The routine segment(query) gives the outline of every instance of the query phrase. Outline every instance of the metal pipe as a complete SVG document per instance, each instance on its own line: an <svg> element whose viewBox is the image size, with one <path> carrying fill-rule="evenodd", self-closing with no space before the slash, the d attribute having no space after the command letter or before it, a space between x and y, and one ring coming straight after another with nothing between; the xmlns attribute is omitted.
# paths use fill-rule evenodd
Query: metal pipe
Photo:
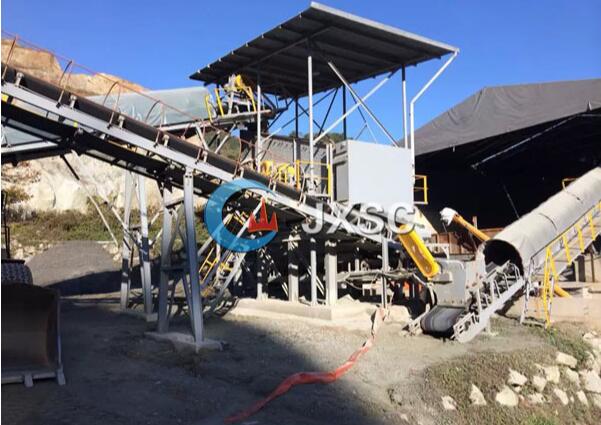
<svg viewBox="0 0 601 425"><path fill-rule="evenodd" d="M346 86L343 86L342 107L343 116L345 114L346 114L347 109L346 96ZM347 123L346 116L343 120L343 137L345 141L347 138Z"/></svg>
<svg viewBox="0 0 601 425"><path fill-rule="evenodd" d="M261 95L260 74L257 74L257 123L256 121L257 129L257 137L255 151L255 162L256 170L260 170L260 156L262 148L261 133L261 110L262 106Z"/></svg>
<svg viewBox="0 0 601 425"><path fill-rule="evenodd" d="M307 58L308 74L308 98L309 106L308 104L309 114L309 171L310 179L309 192L310 194L314 193L314 145L315 143L313 131L313 80L312 61L312 57L310 54Z"/></svg>
<svg viewBox="0 0 601 425"><path fill-rule="evenodd" d="M413 169L415 162L415 156L414 133L414 106L416 102L425 92L430 86L444 71L451 63L455 59L459 52L457 49L452 55L438 70L422 88L418 92L412 99L410 103L409 113L410 127L410 141L412 157Z"/></svg>
<svg viewBox="0 0 601 425"><path fill-rule="evenodd" d="M406 81L406 70L404 65L402 68L402 101L403 123L404 147L408 149L408 143L409 143L408 139L407 118L407 104Z"/></svg>
<svg viewBox="0 0 601 425"><path fill-rule="evenodd" d="M311 305L313 306L317 305L317 262L316 245L316 241L314 238L310 238L310 265L311 269L310 274L311 274L310 278L311 278L310 282L311 288Z"/></svg>

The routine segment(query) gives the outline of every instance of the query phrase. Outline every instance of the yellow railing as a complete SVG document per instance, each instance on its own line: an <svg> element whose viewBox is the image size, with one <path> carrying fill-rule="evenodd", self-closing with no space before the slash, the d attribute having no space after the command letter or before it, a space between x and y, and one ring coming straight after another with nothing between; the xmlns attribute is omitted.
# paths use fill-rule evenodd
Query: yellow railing
<svg viewBox="0 0 601 425"><path fill-rule="evenodd" d="M331 197L333 194L333 180L332 167L330 164L319 162L313 162L305 160L296 160L294 164L286 163L277 163L271 160L266 160L261 162L260 167L260 173L273 179L280 182L296 186L298 190L302 189L304 179L309 179L308 172L304 171L305 166L309 166L313 164L315 171L314 179L321 184L325 181L325 194ZM325 176L323 171L325 168Z"/></svg>
<svg viewBox="0 0 601 425"><path fill-rule="evenodd" d="M550 305L552 301L554 293L562 297L569 297L570 295L558 285L559 275L556 268L555 261L560 254L565 254L567 264L570 265L579 255L583 254L587 247L584 242L584 232L589 231L593 242L599 235L601 229L596 229L594 222L596 208L601 215L601 202L592 208L574 224L567 229L547 246L545 253L545 259L543 271L542 291L541 296L546 326L550 326ZM568 240L568 234L576 232L577 247L569 246L574 243L574 239ZM563 247L554 254L552 249L553 245L559 243ZM576 247L576 252L571 251Z"/></svg>
<svg viewBox="0 0 601 425"><path fill-rule="evenodd" d="M312 164L315 171L313 178L321 185L325 179L325 194L332 198L333 194L333 176L331 164L305 160L296 160L295 164L297 189L301 190L303 178L309 179L308 173L304 172L302 165L306 165L310 168ZM325 168L325 177L321 174Z"/></svg>
<svg viewBox="0 0 601 425"><path fill-rule="evenodd" d="M295 168L292 164L286 163L276 163L271 160L266 160L261 162L260 167L260 173L271 178L275 179L276 181L292 185L296 183L296 173Z"/></svg>
<svg viewBox="0 0 601 425"><path fill-rule="evenodd" d="M428 179L427 175L415 175L414 193L422 193L422 200L417 199L413 202L418 205L428 205L428 189L429 191L428 184ZM421 182L421 185L417 184Z"/></svg>
<svg viewBox="0 0 601 425"><path fill-rule="evenodd" d="M570 178L566 178L562 179L562 188L564 189L571 183L576 180L578 179L574 177L568 177Z"/></svg>
<svg viewBox="0 0 601 425"><path fill-rule="evenodd" d="M210 96L211 95L207 94L204 99L206 110L207 108L207 113L209 121L212 122L213 120L211 108L213 107L210 100Z"/></svg>
<svg viewBox="0 0 601 425"><path fill-rule="evenodd" d="M221 97L221 89L227 93L234 93L238 92L246 96L250 100L252 107L253 112L256 112L257 110L256 104L253 91L251 86L246 84L243 79L241 75L236 75L234 79L234 85L232 86L216 87L214 90L217 104L220 116L224 116L225 114Z"/></svg>

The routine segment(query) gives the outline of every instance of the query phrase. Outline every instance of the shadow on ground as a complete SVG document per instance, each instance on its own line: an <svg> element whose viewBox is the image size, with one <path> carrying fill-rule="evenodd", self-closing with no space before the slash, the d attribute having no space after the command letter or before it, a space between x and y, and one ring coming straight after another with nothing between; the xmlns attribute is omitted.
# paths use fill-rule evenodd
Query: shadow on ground
<svg viewBox="0 0 601 425"><path fill-rule="evenodd" d="M2 421L14 424L179 424L219 424L228 416L238 412L271 392L282 379L295 372L333 369L345 360L352 350L359 347L365 335L349 334L351 349L337 350L333 344L330 352L324 353L318 347L312 348L316 339L334 338L338 331L297 325L293 322L279 323L263 320L239 320L214 316L204 323L207 338L222 340L228 343L223 352L178 352L170 344L157 342L143 336L145 331L154 330L154 325L118 312L118 293L108 294L119 288L120 272L101 247L88 242L75 242L55 247L30 261L36 283L60 289L63 295L107 293L102 296L63 299L61 312L63 356L67 385L60 388L54 381L37 381L29 390L19 383L2 387ZM371 404L369 392L351 386L344 378L330 385L309 385L295 388L249 419L247 423L274 424L312 424L335 423L380 424L398 422L389 416L396 414L391 406L389 413ZM187 317L180 317L172 327L185 330L188 324ZM386 391L383 387L380 392L386 397ZM133 276L139 276L139 271L134 270ZM67 278L59 280L61 273Z"/></svg>

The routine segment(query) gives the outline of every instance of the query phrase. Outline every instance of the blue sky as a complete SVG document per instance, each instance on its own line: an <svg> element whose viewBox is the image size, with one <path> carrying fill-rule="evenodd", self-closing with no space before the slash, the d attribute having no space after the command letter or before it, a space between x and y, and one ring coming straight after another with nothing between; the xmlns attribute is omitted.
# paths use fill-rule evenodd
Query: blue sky
<svg viewBox="0 0 601 425"><path fill-rule="evenodd" d="M33 0L3 0L2 5L2 30L19 34L22 38L76 60L92 69L117 75L153 89L195 85L186 77L194 71L306 8L309 1L233 0L225 2L162 0L131 1ZM567 0L532 1L510 0L493 2L479 1L323 0L325 4L457 46L462 50L459 57L416 106L416 125L423 124L484 86L601 77L601 2L594 0L571 1ZM373 97L369 103L396 137L401 135L400 80L389 82L386 90ZM408 71L409 94L414 93L441 64L437 61ZM369 81L358 86L359 93L365 93L376 81Z"/></svg>

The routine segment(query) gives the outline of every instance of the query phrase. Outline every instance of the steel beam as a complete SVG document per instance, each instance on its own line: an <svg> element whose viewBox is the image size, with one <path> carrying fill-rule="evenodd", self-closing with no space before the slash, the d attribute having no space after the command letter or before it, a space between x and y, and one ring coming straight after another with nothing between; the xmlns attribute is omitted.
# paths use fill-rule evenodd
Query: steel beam
<svg viewBox="0 0 601 425"><path fill-rule="evenodd" d="M159 287L158 306L158 332L163 333L167 332L169 327L169 314L168 309L169 287L169 270L171 266L171 243L173 236L173 222L175 217L175 211L168 206L171 201L172 194L171 190L164 186L162 189L163 203L163 217L161 241L161 267Z"/></svg>
<svg viewBox="0 0 601 425"><path fill-rule="evenodd" d="M121 283L120 300L120 307L122 311L127 310L129 303L129 297L131 282L130 272L131 268L132 252L134 244L132 240L129 236L129 228L131 216L131 211L134 185L133 176L129 171L124 171L124 205L123 222L126 229L123 234L122 255Z"/></svg>
<svg viewBox="0 0 601 425"><path fill-rule="evenodd" d="M189 271L190 300L189 311L192 320L194 341L197 346L201 344L204 338L201 291L199 279L199 267L197 255L197 251L194 210L194 198L193 171L188 168L185 173L183 185L184 195L184 209L186 233L186 254Z"/></svg>
<svg viewBox="0 0 601 425"><path fill-rule="evenodd" d="M311 303L312 307L317 305L317 264L316 241L314 238L310 238L310 267Z"/></svg>
<svg viewBox="0 0 601 425"><path fill-rule="evenodd" d="M327 240L325 243L325 256L324 260L325 266L325 283L326 301L326 305L333 306L337 303L338 296L337 273L337 264L336 241L332 240Z"/></svg>
<svg viewBox="0 0 601 425"><path fill-rule="evenodd" d="M297 256L298 254L298 238L290 236L292 237L287 241L288 267L288 273L287 277L288 285L288 298L290 302L299 302L299 264Z"/></svg>
<svg viewBox="0 0 601 425"><path fill-rule="evenodd" d="M152 286L151 277L150 248L148 234L148 227L147 204L145 185L145 177L138 175L137 178L138 200L138 204L140 216L140 245L138 250L139 254L141 280L143 292L144 312L147 320L150 320L153 312Z"/></svg>

